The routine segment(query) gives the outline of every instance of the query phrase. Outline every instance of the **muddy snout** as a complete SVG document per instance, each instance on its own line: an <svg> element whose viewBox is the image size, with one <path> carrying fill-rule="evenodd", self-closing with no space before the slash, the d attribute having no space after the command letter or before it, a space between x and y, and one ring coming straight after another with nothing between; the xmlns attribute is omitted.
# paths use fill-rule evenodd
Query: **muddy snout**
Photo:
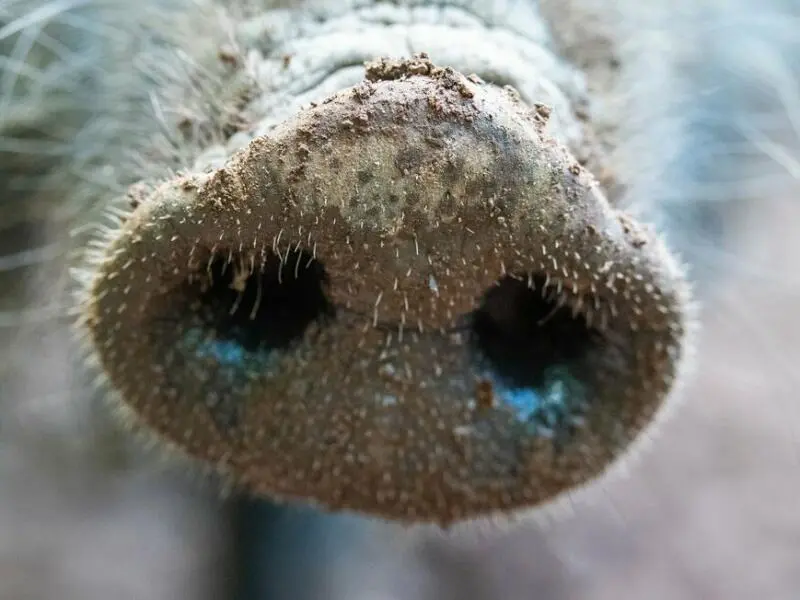
<svg viewBox="0 0 800 600"><path fill-rule="evenodd" d="M593 178L547 130L547 108L523 104L515 94L418 57L403 61L381 60L368 64L364 81L308 108L251 143L215 173L189 173L163 184L126 216L93 258L81 299L82 327L89 351L131 425L259 495L358 512L391 520L442 524L532 509L597 477L623 455L657 417L685 363L690 297L682 271L656 235L610 206Z"/></svg>

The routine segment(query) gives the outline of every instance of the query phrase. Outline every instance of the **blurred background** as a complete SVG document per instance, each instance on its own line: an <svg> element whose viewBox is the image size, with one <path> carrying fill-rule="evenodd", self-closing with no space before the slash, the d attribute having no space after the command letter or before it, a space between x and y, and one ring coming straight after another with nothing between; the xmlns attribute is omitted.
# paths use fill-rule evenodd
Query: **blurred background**
<svg viewBox="0 0 800 600"><path fill-rule="evenodd" d="M347 517L328 517L220 495L211 483L188 477L120 438L98 406L61 312L65 259L59 241L81 208L63 206L58 200L104 173L81 166L75 149L96 121L94 103L101 101L93 71L74 66L110 60L93 40L92 2L0 0L0 350L0 600L212 599L491 600L627 599L796 600L800 595L800 262L800 34L787 34L780 19L760 24L735 21L753 33L764 53L750 53L742 71L711 62L685 76L698 87L697 99L719 109L698 112L693 133L674 169L673 197L702 197L697 204L658 205L654 209L701 281L703 325L694 379L686 386L684 404L625 478L600 483L576 500L574 514L549 522L532 521L455 537L404 531ZM770 12L800 26L796 6L773 1ZM716 45L736 44L734 29L719 28ZM736 98L736 108L717 104L719 92Z"/></svg>

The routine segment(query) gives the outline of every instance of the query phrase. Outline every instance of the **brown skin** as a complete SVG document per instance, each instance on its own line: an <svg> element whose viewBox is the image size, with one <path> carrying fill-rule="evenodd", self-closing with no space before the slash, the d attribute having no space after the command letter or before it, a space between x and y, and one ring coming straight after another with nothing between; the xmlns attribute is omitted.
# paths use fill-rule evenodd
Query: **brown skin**
<svg viewBox="0 0 800 600"><path fill-rule="evenodd" d="M436 66L422 56L405 61L369 64L364 82L296 115L266 138L258 138L215 173L186 175L164 184L138 205L95 258L82 301L82 321L89 347L114 397L134 413L138 424L252 492L270 498L300 500L408 523L431 522L446 526L455 522L533 508L604 473L654 419L683 366L690 323L688 290L683 275L658 239L608 204L592 176L546 133L547 111L524 107L512 93ZM578 403L569 397L556 425L522 418L509 406L499 381L488 376L516 360L512 355L496 365L491 339L501 348L512 343L523 359L511 382L536 388L548 366L566 366L587 395ZM232 340L238 344L233 366L207 349ZM276 353L252 337L259 326ZM337 380L338 396L329 394L328 380Z"/></svg>

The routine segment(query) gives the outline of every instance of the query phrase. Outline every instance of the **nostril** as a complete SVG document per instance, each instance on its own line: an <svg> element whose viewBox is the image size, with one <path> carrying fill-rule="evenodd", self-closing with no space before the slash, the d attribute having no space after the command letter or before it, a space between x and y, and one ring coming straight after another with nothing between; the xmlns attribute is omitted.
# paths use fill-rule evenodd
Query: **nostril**
<svg viewBox="0 0 800 600"><path fill-rule="evenodd" d="M574 309L557 290L555 285L547 286L545 276L536 275L525 279L506 277L487 292L472 317L472 327L477 348L500 378L515 387L528 387L540 385L546 368L553 365L575 365L600 338L599 330L590 326L583 311Z"/></svg>
<svg viewBox="0 0 800 600"><path fill-rule="evenodd" d="M165 367L163 383L177 394L194 399L206 407L217 428L228 436L238 424L245 408L242 399L253 382L280 369L278 365L292 346L301 343L309 327L314 323L322 325L336 313L326 294L328 278L323 265L310 252L296 248L283 251L266 250L255 252L217 248L205 260L192 262L197 267L188 273L186 279L172 288L159 303L159 316L142 323L141 334L149 337L150 360Z"/></svg>
<svg viewBox="0 0 800 600"><path fill-rule="evenodd" d="M205 270L193 274L183 291L185 302L175 302L176 307L186 303L192 324L187 330L198 328L212 332L213 345L207 349L221 360L226 360L225 348L233 348L229 355L236 356L236 347L248 352L284 350L300 338L311 323L332 316L335 310L326 295L327 275L323 265L309 252L295 248L280 255L274 252L266 252L257 256L218 250L209 261Z"/></svg>
<svg viewBox="0 0 800 600"><path fill-rule="evenodd" d="M486 292L470 320L474 352L478 363L494 388L494 393L512 409L522 421L527 423L544 422L539 432L551 435L567 433L570 425L579 422L581 412L585 410L588 360L594 352L602 351L603 340L602 330L587 319L587 312L593 305L591 298L571 299L544 275L532 275L524 277L506 276Z"/></svg>

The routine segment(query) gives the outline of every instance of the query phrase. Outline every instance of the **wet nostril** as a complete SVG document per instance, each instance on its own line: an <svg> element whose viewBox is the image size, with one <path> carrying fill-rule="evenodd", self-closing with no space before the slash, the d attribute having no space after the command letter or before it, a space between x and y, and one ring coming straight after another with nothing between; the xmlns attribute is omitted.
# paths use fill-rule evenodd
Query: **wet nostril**
<svg viewBox="0 0 800 600"><path fill-rule="evenodd" d="M142 331L150 340L151 360L164 366L164 385L179 395L205 406L216 427L228 434L240 423L249 386L259 379L275 373L280 362L293 345L301 343L308 328L314 323L322 324L334 315L334 309L326 295L328 278L323 265L311 253L295 248L280 252L270 251L246 252L219 248L208 254L207 260L199 261L183 282L167 293L160 304L165 308L161 316L143 324Z"/></svg>
<svg viewBox="0 0 800 600"><path fill-rule="evenodd" d="M568 391L578 395L580 373L587 371L586 359L602 345L602 332L587 321L584 310L575 310L576 302L559 291L556 285L548 285L548 278L543 275L533 275L523 278L506 276L485 294L478 308L471 316L471 327L473 346L478 362L498 391L501 398L524 419L535 416L543 407L543 400L559 396L557 404L565 411L570 407L570 400L584 400L563 397ZM582 302L580 306L590 306L590 302Z"/></svg>
<svg viewBox="0 0 800 600"><path fill-rule="evenodd" d="M211 258L205 271L194 277L188 293L193 300L190 310L199 323L215 332L216 341L224 346L231 342L250 352L285 349L300 338L311 323L334 315L333 307L326 295L327 275L323 265L308 252L301 250L287 250L283 255L267 252L257 257L219 251Z"/></svg>
<svg viewBox="0 0 800 600"><path fill-rule="evenodd" d="M546 285L546 276L536 275L526 279L505 277L485 294L478 309L472 315L471 323L475 347L497 375L515 387L539 386L547 366L573 364L583 358L599 337L599 331L590 327L582 311L576 313L554 286Z"/></svg>

